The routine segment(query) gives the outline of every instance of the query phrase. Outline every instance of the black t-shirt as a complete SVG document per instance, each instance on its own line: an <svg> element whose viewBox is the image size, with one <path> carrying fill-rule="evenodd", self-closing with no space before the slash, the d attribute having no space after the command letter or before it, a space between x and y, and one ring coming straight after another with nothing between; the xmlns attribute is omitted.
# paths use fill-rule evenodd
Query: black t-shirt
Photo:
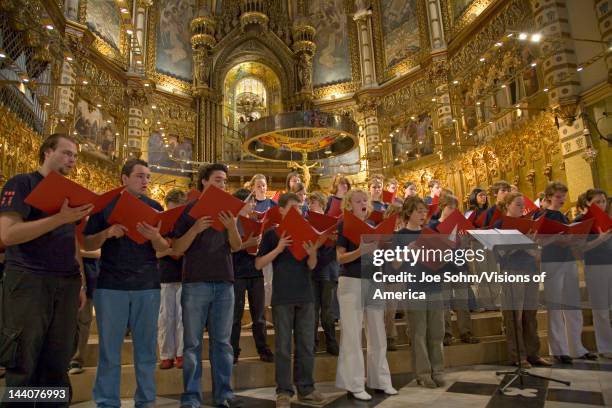
<svg viewBox="0 0 612 408"><path fill-rule="evenodd" d="M255 259L256 255L252 255L247 252L247 250L240 250L232 253L233 266L234 270L234 276L236 279L241 278L254 278L263 277L263 271L255 269ZM242 236L243 232L240 220L238 220L237 224L239 232ZM269 201L274 204L273 206L277 204L271 200ZM262 212L267 210L265 208Z"/></svg>
<svg viewBox="0 0 612 408"><path fill-rule="evenodd" d="M12 269L41 274L64 275L72 275L79 274L79 267L76 257L75 224L65 224L30 241L6 247L5 264L6 269ZM33 221L48 217L48 214L24 203L25 199L38 183L44 179L43 175L37 171L30 173L17 175L8 180L2 190L2 198L0 202L0 213L7 213L11 212L18 213L22 218L24 222Z"/></svg>
<svg viewBox="0 0 612 408"><path fill-rule="evenodd" d="M157 264L156 253L150 241L139 244L125 236L119 238L108 238L101 247L100 270L96 289L129 290L160 289L160 276ZM118 196L102 211L90 217L84 231L85 236L97 234L110 227L108 220L119 198ZM146 196L140 195L139 199L158 211L163 211L162 205ZM127 190L124 194L130 194Z"/></svg>
<svg viewBox="0 0 612 408"><path fill-rule="evenodd" d="M522 250L514 250L504 251L499 261L502 271L519 271L524 274L532 274L536 272L537 266L536 259L525 250L521 249ZM502 228L503 220L500 219L495 222L492 227L498 229Z"/></svg>
<svg viewBox="0 0 612 408"><path fill-rule="evenodd" d="M329 247L323 244L318 250L317 259L317 264L313 272L313 279L318 280L326 280L337 281L338 277L338 270L339 268L336 257L336 247L334 246Z"/></svg>
<svg viewBox="0 0 612 408"><path fill-rule="evenodd" d="M376 269L373 265L373 259L371 254L362 254L360 257L350 262L340 265L340 271L339 276L368 279L372 278L373 274ZM344 247L348 253L360 248L343 235L343 222L338 223L338 234L337 247ZM363 261L363 271L362 268L362 259Z"/></svg>
<svg viewBox="0 0 612 408"><path fill-rule="evenodd" d="M409 263L402 263L402 264L399 270L394 270L393 268L389 268L386 272L393 271L390 273L397 274L400 272L407 272L415 274L417 282L407 283L406 286L414 291L420 291L429 293L440 292L442 289L442 282L420 282L422 274L430 276L441 274L449 268L442 268L439 270L434 270L418 262L413 266ZM421 230L411 230L407 228L402 228L394 233L392 248L399 246L401 247L410 245L412 242L416 241L421 233ZM391 265L390 263L386 265Z"/></svg>
<svg viewBox="0 0 612 408"><path fill-rule="evenodd" d="M185 253L183 259L183 283L206 282L234 282L234 275L231 248L229 242L228 233L225 229L220 232L210 227L197 235L190 246ZM185 209L175 224L172 234L173 238L179 238L185 234L194 224L196 220L188 214L196 202L191 202Z"/></svg>
<svg viewBox="0 0 612 408"><path fill-rule="evenodd" d="M482 227L489 227L492 225L490 225L493 218L493 216L497 208L496 204L494 204L494 205L487 209L486 212L485 219L483 224Z"/></svg>
<svg viewBox="0 0 612 408"><path fill-rule="evenodd" d="M542 250L542 262L566 262L575 261L575 258L569 247L558 245L552 243L545 246ZM559 211L555 210L546 209L543 215L547 218L564 224L569 224L569 220L564 214Z"/></svg>
<svg viewBox="0 0 612 408"><path fill-rule="evenodd" d="M612 238L609 238L597 246L589 250L584 252L584 263L587 265L612 265ZM575 218L574 222L581 222L584 218L584 214L580 214ZM591 241L597 238L599 236L596 234L589 234L588 241Z"/></svg>
<svg viewBox="0 0 612 408"><path fill-rule="evenodd" d="M161 283L176 283L182 281L182 256L177 259L170 256L166 256L158 259L158 266L160 273L161 279Z"/></svg>
<svg viewBox="0 0 612 408"><path fill-rule="evenodd" d="M307 256L301 261L296 260L287 247L273 261L272 297L271 302L272 306L286 304L297 304L310 303L314 301L312 282L312 273L307 264ZM257 256L260 257L265 255L275 249L279 242L279 238L276 232L275 226L264 233Z"/></svg>
<svg viewBox="0 0 612 408"><path fill-rule="evenodd" d="M387 209L387 204L384 203L380 201L372 201L372 206L373 210L383 212Z"/></svg>

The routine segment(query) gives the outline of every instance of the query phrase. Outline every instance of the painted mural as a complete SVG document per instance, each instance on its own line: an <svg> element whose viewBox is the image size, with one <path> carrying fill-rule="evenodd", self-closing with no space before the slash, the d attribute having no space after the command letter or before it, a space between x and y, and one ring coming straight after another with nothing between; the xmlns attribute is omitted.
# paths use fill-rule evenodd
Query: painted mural
<svg viewBox="0 0 612 408"><path fill-rule="evenodd" d="M155 169L156 172L177 175L181 174L181 169L186 170L192 167L184 162L186 160L192 160L193 143L191 139L185 138L181 140L175 135L169 135L167 138L167 148L162 136L159 132L152 132L148 141L148 161L151 166L161 166L175 169L176 170L160 169ZM175 158L183 161L172 160Z"/></svg>
<svg viewBox="0 0 612 408"><path fill-rule="evenodd" d="M381 0L382 22L384 37L384 45L387 67L393 66L412 54L420 50L420 39L417 12L417 0Z"/></svg>
<svg viewBox="0 0 612 408"><path fill-rule="evenodd" d="M90 152L102 158L109 159L114 158L116 151L116 126L113 116L104 115L97 107L93 107L83 100L79 100L76 106L75 123L75 129L79 137L81 148L85 151Z"/></svg>
<svg viewBox="0 0 612 408"><path fill-rule="evenodd" d="M156 34L157 41L156 58L156 70L161 73L183 80L188 81L192 81L192 56L190 40L189 23L193 16L194 4L195 0L162 0L159 4L159 21Z"/></svg>
<svg viewBox="0 0 612 408"><path fill-rule="evenodd" d="M470 5L474 0L454 0L453 3L453 16L455 19L460 17L463 13Z"/></svg>
<svg viewBox="0 0 612 408"><path fill-rule="evenodd" d="M348 35L347 16L345 12L344 0L314 0L311 5L312 20L316 29L315 42L317 47L313 62L313 85L318 86L333 83L350 81L352 77Z"/></svg>
<svg viewBox="0 0 612 408"><path fill-rule="evenodd" d="M394 134L392 146L393 150L393 156L403 158L407 160L415 159L419 157L433 153L434 149L434 140L433 135L432 120L429 114L422 114L413 121L409 122L406 126L399 128Z"/></svg>
<svg viewBox="0 0 612 408"><path fill-rule="evenodd" d="M118 50L120 42L121 18L117 9L116 3L112 0L87 0L87 13L86 23L89 29L95 33L112 46Z"/></svg>

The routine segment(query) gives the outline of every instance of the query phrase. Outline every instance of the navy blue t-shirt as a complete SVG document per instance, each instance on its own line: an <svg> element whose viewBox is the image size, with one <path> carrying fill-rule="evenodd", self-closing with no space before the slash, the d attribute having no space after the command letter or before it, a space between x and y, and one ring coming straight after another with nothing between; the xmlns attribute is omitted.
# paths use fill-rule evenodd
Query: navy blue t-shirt
<svg viewBox="0 0 612 408"><path fill-rule="evenodd" d="M384 203L380 201L372 201L372 206L374 211L379 211L384 213L387 208L387 204Z"/></svg>
<svg viewBox="0 0 612 408"><path fill-rule="evenodd" d="M496 204L494 204L486 210L486 213L484 222L482 227L489 227L492 225L490 225L493 218L493 216L497 208Z"/></svg>
<svg viewBox="0 0 612 408"><path fill-rule="evenodd" d="M30 241L15 245L7 246L5 254L5 268L40 274L66 275L74 275L79 274L79 267L76 257L76 224L65 224ZM44 177L40 172L36 171L31 173L17 175L8 180L2 190L2 198L0 204L0 213L14 212L20 215L24 222L33 221L48 217L50 215L23 202L29 194Z"/></svg>
<svg viewBox="0 0 612 408"><path fill-rule="evenodd" d="M524 274L532 274L536 272L537 266L535 258L524 249L518 250L506 251L501 257L499 261L502 271L519 271ZM499 219L493 224L492 228L501 229L504 220Z"/></svg>
<svg viewBox="0 0 612 408"><path fill-rule="evenodd" d="M177 259L170 256L166 256L158 259L158 265L160 273L161 279L161 283L176 283L182 281L182 256Z"/></svg>
<svg viewBox="0 0 612 408"><path fill-rule="evenodd" d="M329 247L323 244L318 250L317 261L316 267L313 271L313 279L325 281L326 280L337 281L338 278L339 268L336 257L336 247L334 246Z"/></svg>
<svg viewBox="0 0 612 408"><path fill-rule="evenodd" d="M371 254L361 254L363 255L350 262L340 265L339 276L368 279L372 278L376 268L373 266L372 259L373 259ZM338 234L337 247L344 247L348 253L360 248L343 235L343 222L338 223ZM364 262L362 271L362 257ZM373 224L369 220L368 223Z"/></svg>
<svg viewBox="0 0 612 408"><path fill-rule="evenodd" d="M301 304L314 302L312 279L312 273L307 264L307 256L301 261L296 260L287 247L273 260L273 270L272 291L271 306L286 304ZM265 255L274 250L278 244L279 238L276 232L275 226L264 233L257 256L260 257Z"/></svg>
<svg viewBox="0 0 612 408"><path fill-rule="evenodd" d="M584 263L587 265L612 265L612 238L608 238L608 239L601 243L597 246L589 250L584 252ZM584 214L580 214L575 218L574 222L581 222L584 218ZM599 236L596 234L589 234L588 241L591 241L597 238Z"/></svg>
<svg viewBox="0 0 612 408"><path fill-rule="evenodd" d="M206 282L234 282L234 275L231 248L229 242L228 233L226 229L220 232L210 227L197 235L190 246L186 251L183 257L183 283ZM171 235L175 238L179 238L185 234L194 224L196 220L188 214L196 202L191 202L185 209L177 221Z"/></svg>
<svg viewBox="0 0 612 408"><path fill-rule="evenodd" d="M432 204L433 198L429 195L427 196L426 196L423 200L426 205L430 205Z"/></svg>
<svg viewBox="0 0 612 408"><path fill-rule="evenodd" d="M160 289L160 276L157 263L156 253L150 241L139 244L124 235L120 238L108 238L101 247L100 268L100 273L97 284L97 289L127 290ZM97 234L110 227L108 220L120 196L118 196L102 211L90 217L84 231L85 236ZM158 211L164 211L159 203L142 194L139 199ZM127 190L124 194L130 194Z"/></svg>
<svg viewBox="0 0 612 408"><path fill-rule="evenodd" d="M417 282L409 283L405 284L414 291L420 291L429 293L440 292L442 289L442 282L419 282L423 273L424 274L430 276L441 274L445 269L443 268L436 271L418 262L413 266L409 263L402 263L400 270L395 271L391 268L392 273L396 274L400 272L407 272L415 274L417 278ZM410 245L412 242L416 241L421 233L421 230L411 230L407 228L402 228L394 233L392 248L399 246L401 247Z"/></svg>
<svg viewBox="0 0 612 408"><path fill-rule="evenodd" d="M542 250L541 262L566 262L575 261L575 258L569 247L558 245L552 243L545 246ZM569 220L564 214L559 211L555 210L546 209L543 215L547 218L564 224L569 224Z"/></svg>
<svg viewBox="0 0 612 408"><path fill-rule="evenodd" d="M258 212L264 212L271 208L278 205L277 204L276 202L269 198L265 198L264 200L259 200L255 199L255 206L254 210Z"/></svg>
<svg viewBox="0 0 612 408"><path fill-rule="evenodd" d="M263 277L263 271L255 269L255 255L248 254L247 250L240 250L232 253L232 257L234 270L234 276L236 279L241 278L256 278ZM242 228L239 220L238 222L238 228L242 235Z"/></svg>

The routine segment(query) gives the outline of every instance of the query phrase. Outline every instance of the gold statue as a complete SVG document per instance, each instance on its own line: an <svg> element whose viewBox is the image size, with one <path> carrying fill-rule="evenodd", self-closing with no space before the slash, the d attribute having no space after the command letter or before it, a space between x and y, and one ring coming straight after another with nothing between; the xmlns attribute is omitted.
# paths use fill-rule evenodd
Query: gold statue
<svg viewBox="0 0 612 408"><path fill-rule="evenodd" d="M287 168L296 168L301 169L303 174L302 178L302 182L307 192L308 190L311 178L310 169L318 167L320 163L315 161L315 162L309 165L308 164L305 158L304 161L300 164L294 161L287 162Z"/></svg>

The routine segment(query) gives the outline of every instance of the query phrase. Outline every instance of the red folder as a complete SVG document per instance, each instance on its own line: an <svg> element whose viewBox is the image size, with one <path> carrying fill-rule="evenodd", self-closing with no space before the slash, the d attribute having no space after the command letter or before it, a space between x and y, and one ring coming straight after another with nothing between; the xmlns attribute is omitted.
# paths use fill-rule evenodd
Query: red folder
<svg viewBox="0 0 612 408"><path fill-rule="evenodd" d="M415 243L418 248L424 247L426 249L441 250L442 254L449 249L454 249L456 245L455 241L448 239L446 235L426 227L422 229L420 234ZM433 255L429 258L422 259L419 263L434 271L438 270L448 263L448 262L443 261L443 257L438 256L440 251L436 251L437 254L435 260Z"/></svg>
<svg viewBox="0 0 612 408"><path fill-rule="evenodd" d="M606 232L612 228L612 218L605 213L600 207L595 204L591 204L584 218L587 219L594 219L591 232L596 233Z"/></svg>
<svg viewBox="0 0 612 408"><path fill-rule="evenodd" d="M478 218L475 224L481 228L485 229L490 228L494 225L497 220L502 219L503 215L500 210L496 207L491 218L488 223L487 225L485 222L488 211L483 211L483 212Z"/></svg>
<svg viewBox="0 0 612 408"><path fill-rule="evenodd" d="M351 211L345 210L344 213L343 235L353 243L358 246L360 245L362 235L389 235L394 233L396 222L397 214L396 214L384 220L374 228L354 215Z"/></svg>
<svg viewBox="0 0 612 408"><path fill-rule="evenodd" d="M184 210L185 205L179 206L164 212L160 212L150 206L130 193L126 192L121 195L114 208L108 220L108 224L120 224L127 228L126 235L131 239L139 244L143 244L148 240L137 231L136 225L141 222L145 222L152 226L156 226L161 221L160 235L166 235L171 231L176 221Z"/></svg>
<svg viewBox="0 0 612 408"><path fill-rule="evenodd" d="M292 245L288 248L296 260L301 261L307 256L307 254L303 247L304 242L310 242L314 245L319 238L321 234L316 231L303 217L294 207L291 207L281 222L276 231L277 235L280 237L284 232L291 237Z"/></svg>
<svg viewBox="0 0 612 408"><path fill-rule="evenodd" d="M471 214L467 217L468 223L469 221L472 225L476 226L475 221L476 223L476 219L477 211L475 210L470 213Z"/></svg>
<svg viewBox="0 0 612 408"><path fill-rule="evenodd" d="M543 216L544 219L541 226L538 231L541 234L559 234L559 233L571 235L585 235L590 233L594 220L592 219L588 219L582 222L579 222L567 225L547 218Z"/></svg>
<svg viewBox="0 0 612 408"><path fill-rule="evenodd" d="M263 222L264 223L263 230L266 231L270 228L281 223L282 217L280 213L280 206L275 206L270 208L264 213Z"/></svg>
<svg viewBox="0 0 612 408"><path fill-rule="evenodd" d="M438 205L439 203L439 195L434 195L432 198L432 204Z"/></svg>
<svg viewBox="0 0 612 408"><path fill-rule="evenodd" d="M191 190L190 190L187 196L187 202L190 202L198 199L202 193L198 190L197 189L193 189Z"/></svg>
<svg viewBox="0 0 612 408"><path fill-rule="evenodd" d="M517 218L503 215L501 229L510 230L517 230L526 235L531 233L538 232L544 222L545 217L540 217L536 220L521 217Z"/></svg>
<svg viewBox="0 0 612 408"><path fill-rule="evenodd" d="M242 240L243 242L250 237L254 237L262 235L264 223L245 217L239 215L239 219L242 227ZM257 246L253 246L246 249L249 254L255 255L257 252Z"/></svg>
<svg viewBox="0 0 612 408"><path fill-rule="evenodd" d="M375 211L372 211L368 218L368 220L370 220L373 222L377 225L381 223L383 221L384 217L384 213L385 212L373 210Z"/></svg>
<svg viewBox="0 0 612 408"><path fill-rule="evenodd" d="M382 199L384 203L387 203L392 204L396 196L396 193L394 193L384 190L382 194Z"/></svg>
<svg viewBox="0 0 612 408"><path fill-rule="evenodd" d="M56 172L52 171L31 191L23 202L49 214L54 214L60 211L65 199L69 199L69 207L78 207L87 204L93 204L94 208L90 214L94 214L104 209L116 196L120 194L124 187L119 187L102 194L95 193Z"/></svg>
<svg viewBox="0 0 612 408"><path fill-rule="evenodd" d="M438 212L438 205L437 203L433 204L433 203L429 205L428 206L428 212L426 220L432 219L431 218L432 216Z"/></svg>
<svg viewBox="0 0 612 408"><path fill-rule="evenodd" d="M473 224L467 220L461 212L455 209L446 219L437 226L438 231L443 234L451 234L456 229L457 234L461 234L470 229L474 229Z"/></svg>
<svg viewBox="0 0 612 408"><path fill-rule="evenodd" d="M282 194L282 192L280 191L276 191L272 197L271 199L276 202L278 203L279 199Z"/></svg>
<svg viewBox="0 0 612 408"><path fill-rule="evenodd" d="M220 232L224 230L225 228L218 217L221 212L229 212L236 218L246 203L235 197L225 191L220 189L213 185L209 185L204 191L196 203L192 208L188 214L196 220L205 216L209 216L213 219L212 228Z"/></svg>
<svg viewBox="0 0 612 408"><path fill-rule="evenodd" d="M251 214L251 217L259 221L262 221L266 215L268 210L267 210L263 212L259 212L254 210Z"/></svg>
<svg viewBox="0 0 612 408"><path fill-rule="evenodd" d="M333 246L335 241L335 240L331 238L337 231L338 219L330 216L313 212L308 212L308 220L312 227L320 233L326 235L331 236L325 242L325 246Z"/></svg>
<svg viewBox="0 0 612 408"><path fill-rule="evenodd" d="M539 207L535 205L536 204L527 197L528 196L523 196L525 206L523 210L523 215L524 217L528 217L532 215L537 211L539 210Z"/></svg>
<svg viewBox="0 0 612 408"><path fill-rule="evenodd" d="M327 212L326 215L328 215L334 217L340 217L342 214L341 204L342 200L336 198L332 198L331 201L330 207Z"/></svg>

